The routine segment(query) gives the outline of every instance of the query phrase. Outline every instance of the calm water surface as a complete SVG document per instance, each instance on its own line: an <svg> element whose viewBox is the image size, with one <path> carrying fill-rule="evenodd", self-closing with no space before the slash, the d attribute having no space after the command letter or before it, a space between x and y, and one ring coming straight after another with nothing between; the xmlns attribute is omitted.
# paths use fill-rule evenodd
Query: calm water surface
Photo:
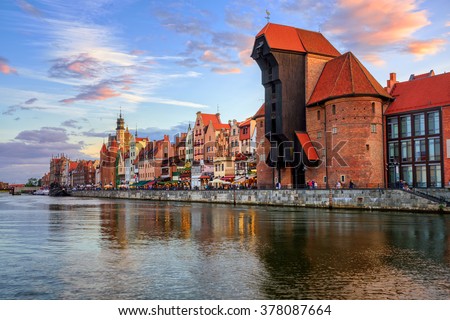
<svg viewBox="0 0 450 320"><path fill-rule="evenodd" d="M0 193L0 299L450 299L450 216L426 214L275 208L117 200L72 198L54 198L43 196L11 196Z"/></svg>

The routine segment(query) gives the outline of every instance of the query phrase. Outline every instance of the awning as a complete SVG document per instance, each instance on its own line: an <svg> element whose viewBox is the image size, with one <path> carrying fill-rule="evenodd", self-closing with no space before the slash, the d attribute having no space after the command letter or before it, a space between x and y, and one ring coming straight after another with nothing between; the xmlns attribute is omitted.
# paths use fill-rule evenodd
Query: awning
<svg viewBox="0 0 450 320"><path fill-rule="evenodd" d="M320 160L316 150L313 145L308 134L309 133L295 131L296 136L302 147L306 156L309 161L316 161Z"/></svg>
<svg viewBox="0 0 450 320"><path fill-rule="evenodd" d="M236 177L234 176L225 176L220 179L226 181L232 180Z"/></svg>
<svg viewBox="0 0 450 320"><path fill-rule="evenodd" d="M209 179L212 177L205 175L203 175L198 178L200 179Z"/></svg>
<svg viewBox="0 0 450 320"><path fill-rule="evenodd" d="M241 177L236 178L234 182L235 183L240 183L245 181L246 179L246 177L245 176L241 176Z"/></svg>
<svg viewBox="0 0 450 320"><path fill-rule="evenodd" d="M150 180L143 180L141 181L140 181L132 185L134 187L138 187L143 186L152 181Z"/></svg>

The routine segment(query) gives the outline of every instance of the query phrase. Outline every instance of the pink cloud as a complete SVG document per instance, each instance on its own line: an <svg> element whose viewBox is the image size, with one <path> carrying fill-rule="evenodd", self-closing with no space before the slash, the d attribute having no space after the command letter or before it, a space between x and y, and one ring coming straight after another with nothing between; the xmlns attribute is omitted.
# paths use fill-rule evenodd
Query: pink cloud
<svg viewBox="0 0 450 320"><path fill-rule="evenodd" d="M409 38L417 31L430 24L427 15L427 11L418 9L418 1L414 0L399 0L395 1L387 0L380 0L376 1L366 0L338 0L336 11L325 25L325 29L329 32L334 34L349 46L368 47L373 51L373 47L381 47L399 43Z"/></svg>
<svg viewBox="0 0 450 320"><path fill-rule="evenodd" d="M113 89L112 86L114 84L120 84L116 81L104 81L96 85L88 86L84 86L82 92L75 97L61 100L62 103L69 104L79 101L86 101L99 100L99 101L108 99L120 96L120 93Z"/></svg>
<svg viewBox="0 0 450 320"><path fill-rule="evenodd" d="M252 50L253 49L246 49L239 52L239 57L242 63L246 66L250 66L254 64L254 62L252 58L250 57Z"/></svg>
<svg viewBox="0 0 450 320"><path fill-rule="evenodd" d="M363 56L362 55L362 59L373 65L380 67L385 65L386 61L383 60L379 55L375 54L367 54Z"/></svg>
<svg viewBox="0 0 450 320"><path fill-rule="evenodd" d="M212 71L219 74L236 74L241 72L242 71L238 68L227 68L215 67L210 70Z"/></svg>
<svg viewBox="0 0 450 320"><path fill-rule="evenodd" d="M218 64L227 63L228 61L224 59L217 56L214 52L210 50L206 50L203 54L200 59L205 62L216 63Z"/></svg>
<svg viewBox="0 0 450 320"><path fill-rule="evenodd" d="M42 14L40 10L39 10L28 2L24 0L17 0L17 2L19 6L21 9L29 14L39 18L42 17Z"/></svg>
<svg viewBox="0 0 450 320"><path fill-rule="evenodd" d="M132 55L137 55L135 56L142 55L143 55L147 52L143 50L141 50L135 49L137 50L133 50L129 53Z"/></svg>
<svg viewBox="0 0 450 320"><path fill-rule="evenodd" d="M101 69L99 61L91 57L86 53L82 53L77 56L73 56L66 58L62 58L54 60L54 65L49 69L50 76L58 78L95 78Z"/></svg>
<svg viewBox="0 0 450 320"><path fill-rule="evenodd" d="M0 72L4 74L17 74L17 70L8 65L8 61L5 59L1 57L0 58Z"/></svg>
<svg viewBox="0 0 450 320"><path fill-rule="evenodd" d="M419 59L426 55L431 55L435 54L439 52L443 49L443 47L447 42L446 40L442 39L432 39L430 40L421 40L413 41L408 44L407 49L408 52L413 54Z"/></svg>

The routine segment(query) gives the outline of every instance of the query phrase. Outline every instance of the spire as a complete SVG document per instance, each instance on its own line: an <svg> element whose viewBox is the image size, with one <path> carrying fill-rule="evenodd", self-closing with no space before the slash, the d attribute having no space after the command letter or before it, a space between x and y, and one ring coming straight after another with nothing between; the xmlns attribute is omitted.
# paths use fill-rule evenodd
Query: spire
<svg viewBox="0 0 450 320"><path fill-rule="evenodd" d="M139 137L138 136L137 127L137 123L136 125L135 138Z"/></svg>
<svg viewBox="0 0 450 320"><path fill-rule="evenodd" d="M121 106L120 108L120 113L118 118L117 119L117 125L116 130L125 130L125 124L124 120L122 116L121 110Z"/></svg>

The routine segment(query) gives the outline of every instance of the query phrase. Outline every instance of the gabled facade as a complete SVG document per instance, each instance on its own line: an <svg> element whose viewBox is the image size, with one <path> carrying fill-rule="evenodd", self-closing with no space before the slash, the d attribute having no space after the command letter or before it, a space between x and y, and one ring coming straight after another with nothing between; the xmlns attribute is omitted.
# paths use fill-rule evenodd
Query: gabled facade
<svg viewBox="0 0 450 320"><path fill-rule="evenodd" d="M215 114L208 114L197 112L196 120L193 129L194 158L194 161L206 160L205 157L205 146L206 142L205 139L205 135L207 130L207 126L211 125L217 125L221 124L220 115L219 113ZM212 148L214 147L214 143L212 143ZM210 140L207 144L211 144Z"/></svg>
<svg viewBox="0 0 450 320"><path fill-rule="evenodd" d="M186 162L189 162L191 166L192 165L194 160L194 132L190 124L189 124L187 132L186 141Z"/></svg>
<svg viewBox="0 0 450 320"><path fill-rule="evenodd" d="M229 143L231 150L231 156L234 156L240 153L241 153L241 142L239 138L239 122L234 119L235 120L229 121L230 129L230 134Z"/></svg>

